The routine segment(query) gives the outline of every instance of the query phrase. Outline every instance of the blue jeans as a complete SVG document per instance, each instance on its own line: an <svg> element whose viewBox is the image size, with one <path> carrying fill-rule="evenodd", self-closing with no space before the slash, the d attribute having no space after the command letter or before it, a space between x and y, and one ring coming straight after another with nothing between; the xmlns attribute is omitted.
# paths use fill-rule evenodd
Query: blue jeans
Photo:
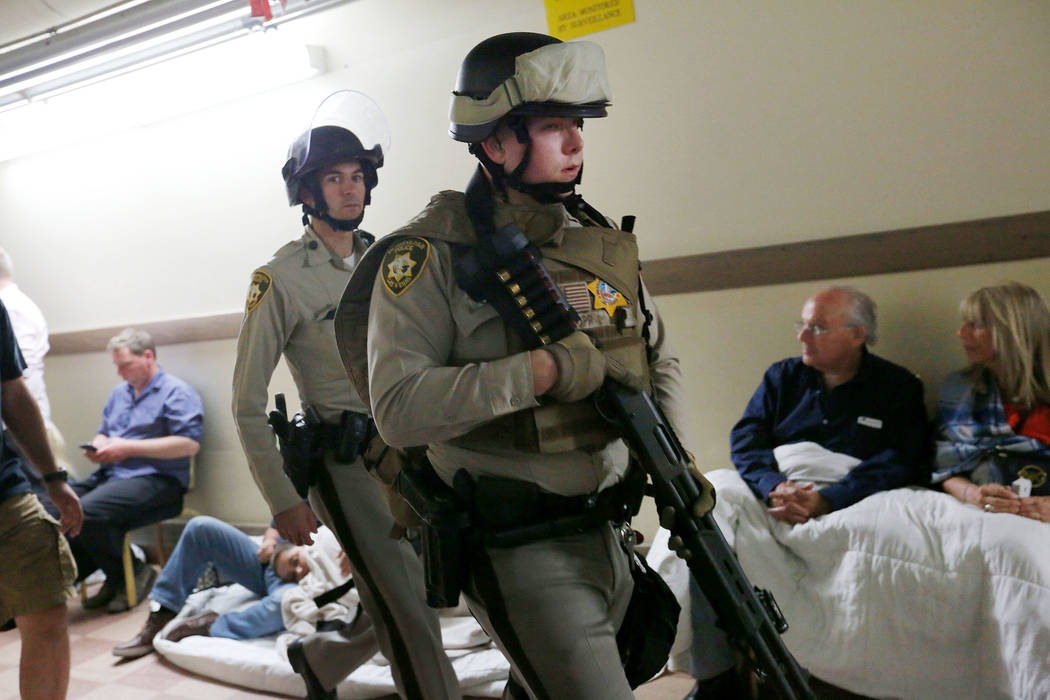
<svg viewBox="0 0 1050 700"><path fill-rule="evenodd" d="M212 636L240 639L250 639L269 635L284 629L280 606L283 593L296 584L281 580L269 566L260 563L257 557L258 547L250 537L231 525L209 516L198 516L188 522L171 556L161 572L149 596L150 599L171 610L179 611L209 563L214 563L222 580L234 580L260 597L260 601L242 610L220 615L209 629Z"/></svg>

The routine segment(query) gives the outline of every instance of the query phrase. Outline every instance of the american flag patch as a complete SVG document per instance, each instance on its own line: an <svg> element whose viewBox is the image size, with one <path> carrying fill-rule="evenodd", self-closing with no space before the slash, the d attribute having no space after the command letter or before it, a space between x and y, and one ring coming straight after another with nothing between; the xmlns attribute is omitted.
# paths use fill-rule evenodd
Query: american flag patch
<svg viewBox="0 0 1050 700"><path fill-rule="evenodd" d="M585 282L574 282L561 285L562 290L569 304L579 313L586 312L592 310L591 294L588 290Z"/></svg>

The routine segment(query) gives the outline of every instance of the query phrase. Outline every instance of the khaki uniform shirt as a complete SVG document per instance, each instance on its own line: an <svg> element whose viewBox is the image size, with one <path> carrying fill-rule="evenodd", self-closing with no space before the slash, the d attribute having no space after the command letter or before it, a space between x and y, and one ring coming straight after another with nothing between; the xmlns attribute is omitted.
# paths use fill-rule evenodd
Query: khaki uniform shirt
<svg viewBox="0 0 1050 700"><path fill-rule="evenodd" d="M343 260L330 251L311 228L307 227L303 236L279 249L271 261L254 272L238 340L233 386L233 411L240 438L255 481L274 515L302 501L283 472L283 462L267 419L268 386L273 372L283 353L299 393L301 404L315 407L323 420L336 422L343 410L368 412L347 378L336 346L333 321L337 305L352 271ZM355 252L359 260L365 249L363 242L355 234Z"/></svg>
<svg viewBox="0 0 1050 700"><path fill-rule="evenodd" d="M464 468L474 476L491 475L532 481L553 494L574 495L590 493L618 482L627 470L629 453L620 439L592 451L576 450L544 454L515 450L509 437L505 446L497 441L483 447L468 448L448 442L498 417L541 405L533 393L533 379L528 352L508 353L507 328L492 305L472 300L454 279L450 246L443 241L430 239L425 263L412 266L410 283L394 295L384 282L387 269L380 269L373 288L368 323L369 388L374 418L385 442L400 447L428 444L430 458L437 472L449 483L457 469ZM645 305L655 315L650 330L653 355L650 367L657 398L673 425L681 426L680 368L653 300L645 292ZM564 236L572 236L571 228L581 225L559 206L564 215ZM440 195L430 205L441 213ZM561 233L542 247L558 245ZM416 226L411 233L425 236Z"/></svg>

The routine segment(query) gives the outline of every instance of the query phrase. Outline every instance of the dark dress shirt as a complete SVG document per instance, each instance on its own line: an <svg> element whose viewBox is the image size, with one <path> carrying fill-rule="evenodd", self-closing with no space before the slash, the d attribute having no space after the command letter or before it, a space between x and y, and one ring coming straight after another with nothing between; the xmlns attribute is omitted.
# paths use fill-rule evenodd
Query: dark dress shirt
<svg viewBox="0 0 1050 700"><path fill-rule="evenodd" d="M787 477L779 471L773 452L774 446L809 441L832 451L847 454L862 460L840 482L818 489L836 511L874 493L907 485L928 483L928 422L921 381L908 370L863 350L860 366L854 378L830 390L824 388L821 372L802 364L801 358L790 358L771 365L731 433L731 458L737 470L759 499L766 503L770 492Z"/></svg>
<svg viewBox="0 0 1050 700"><path fill-rule="evenodd" d="M8 314L2 303L0 303L0 382L12 381L22 376L22 372L26 366L16 341ZM4 442L4 435L0 432L0 502L16 495L30 492L30 486L23 476L20 459L17 453L7 448Z"/></svg>

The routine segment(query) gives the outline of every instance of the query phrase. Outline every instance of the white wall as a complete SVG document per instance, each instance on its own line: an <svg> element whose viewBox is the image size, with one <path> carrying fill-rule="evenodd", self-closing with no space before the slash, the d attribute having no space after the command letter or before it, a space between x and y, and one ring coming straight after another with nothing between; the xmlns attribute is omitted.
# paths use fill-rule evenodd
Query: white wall
<svg viewBox="0 0 1050 700"><path fill-rule="evenodd" d="M1027 0L834 1L685 3L636 0L637 22L590 36L606 49L615 100L608 119L588 121L585 196L608 215L638 214L643 258L658 258L1050 209L1050 3ZM306 123L314 106L331 90L354 87L375 97L390 119L394 142L365 226L382 235L410 218L437 189L463 187L473 165L463 146L446 137L448 99L462 55L480 39L503 30L546 31L542 2L361 0L279 30L327 47L331 71L320 78L131 131L0 165L0 242L16 259L18 281L45 311L54 333L240 310L251 270L298 230L298 213L285 206L279 172L287 144ZM693 391L695 450L709 467L726 463L726 433L769 362L796 351L788 325L820 282L661 298ZM959 359L951 335L958 298L974 287L1011 276L1035 285L1048 297L1047 260L852 279L880 302L885 330L878 351L921 372L930 389ZM205 397L209 432L200 463L196 506L232 520L263 522L268 516L248 476L228 415L232 340L161 348L163 365L198 385ZM116 378L104 354L51 357L47 371L56 420L73 444L94 430L101 404Z"/></svg>

